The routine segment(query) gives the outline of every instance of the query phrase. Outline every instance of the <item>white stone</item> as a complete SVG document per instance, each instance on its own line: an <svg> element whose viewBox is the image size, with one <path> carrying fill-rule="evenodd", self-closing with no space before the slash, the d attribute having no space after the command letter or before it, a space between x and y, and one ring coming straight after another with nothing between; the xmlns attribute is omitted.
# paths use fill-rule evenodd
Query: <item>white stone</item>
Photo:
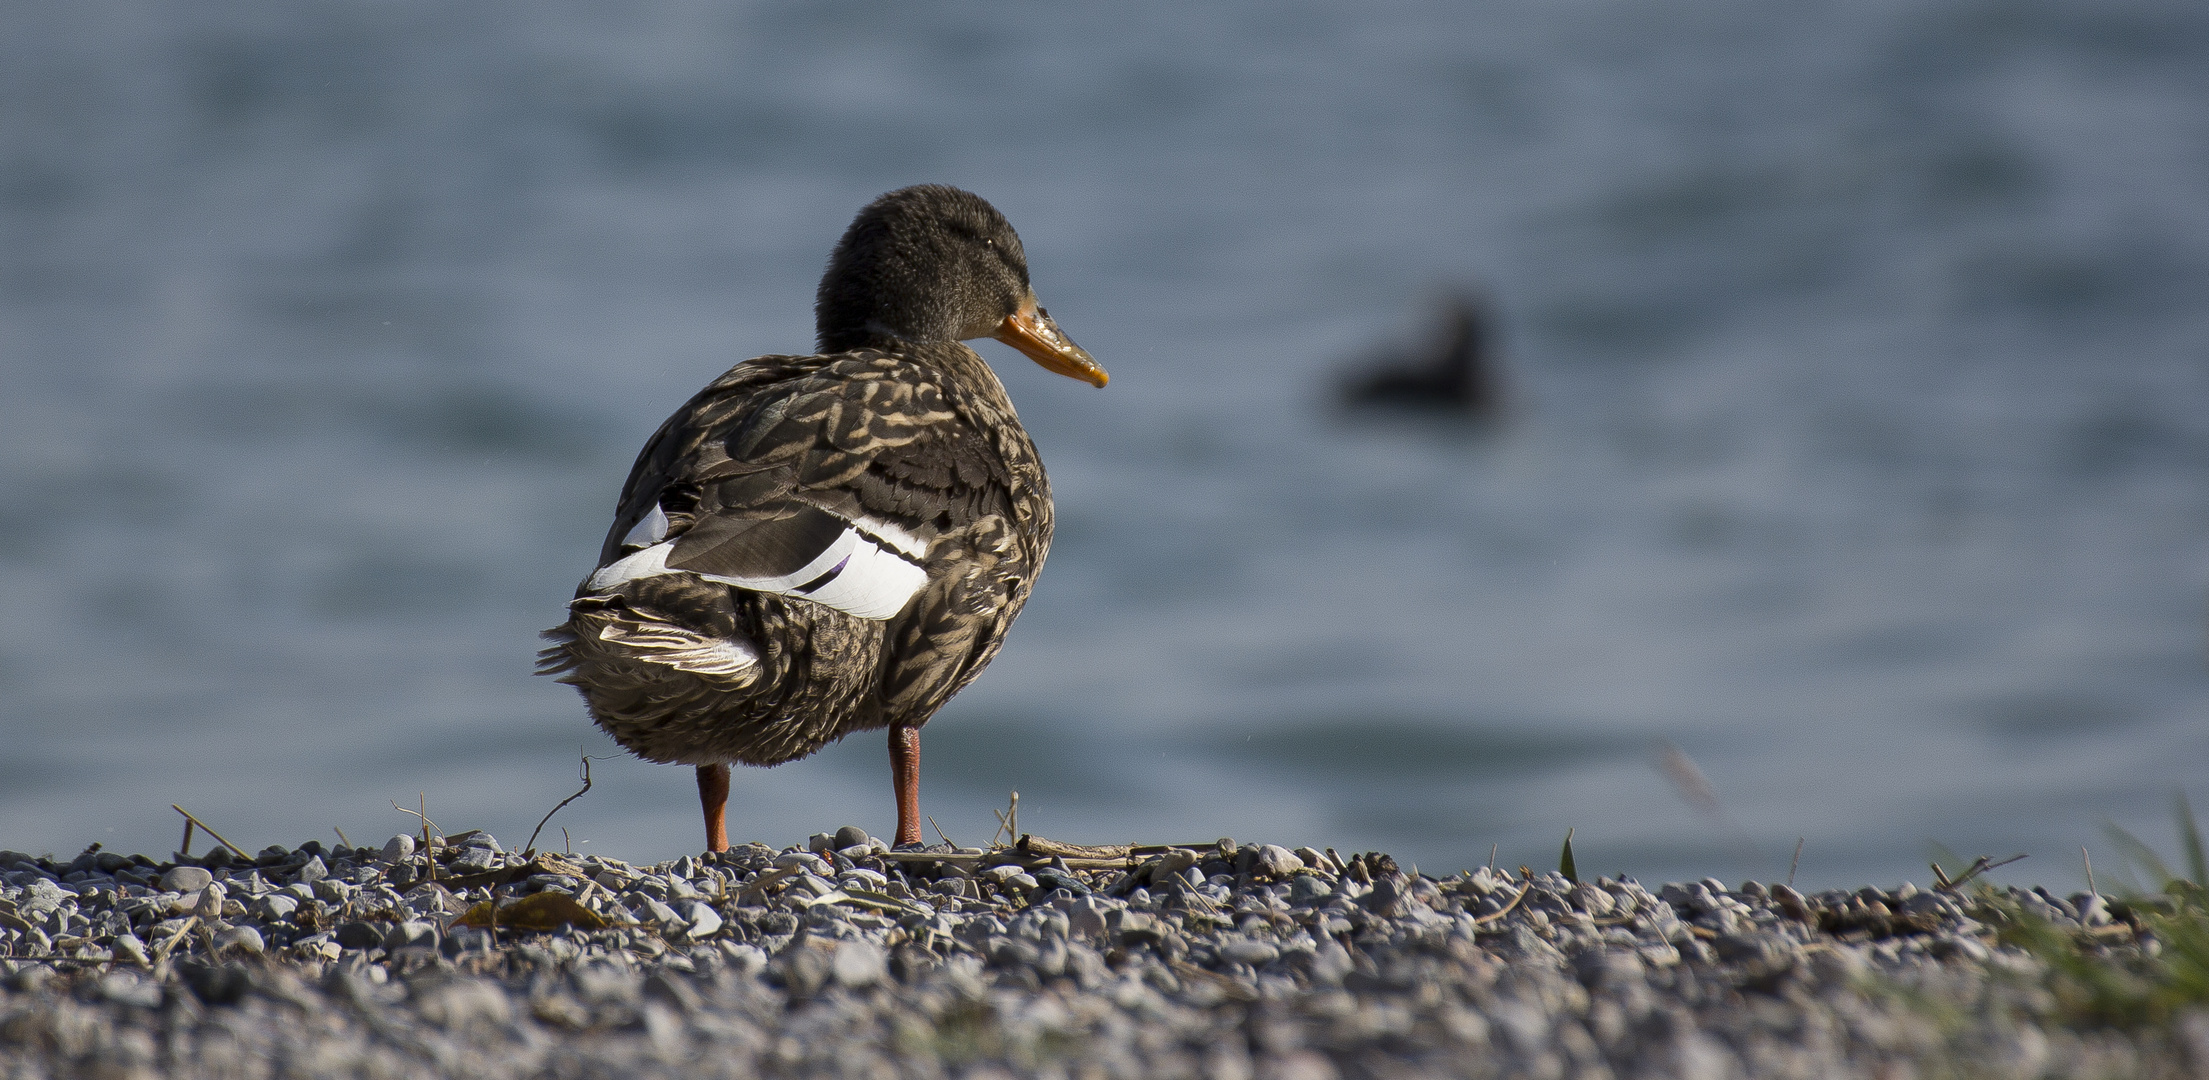
<svg viewBox="0 0 2209 1080"><path fill-rule="evenodd" d="M832 972L838 984L853 988L859 988L872 985L882 980L886 973L886 960L880 948L867 941L853 941L845 943L838 948L833 959Z"/></svg>
<svg viewBox="0 0 2209 1080"><path fill-rule="evenodd" d="M689 936L694 939L703 939L711 936L723 928L724 920L710 904L700 901L689 904Z"/></svg>

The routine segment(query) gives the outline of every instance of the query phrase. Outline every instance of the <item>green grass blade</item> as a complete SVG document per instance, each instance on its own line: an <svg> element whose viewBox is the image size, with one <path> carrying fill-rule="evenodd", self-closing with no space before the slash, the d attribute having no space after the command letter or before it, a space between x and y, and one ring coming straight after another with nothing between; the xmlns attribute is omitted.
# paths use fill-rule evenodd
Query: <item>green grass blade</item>
<svg viewBox="0 0 2209 1080"><path fill-rule="evenodd" d="M2158 889L2166 886L2177 877L2152 849L2125 830L2113 824L2105 824L2104 831L2124 855L2128 862L2145 870L2156 878Z"/></svg>
<svg viewBox="0 0 2209 1080"><path fill-rule="evenodd" d="M1568 832L1564 840L1560 857L1559 871L1569 881L1578 884L1579 880L1571 842L1574 830L1568 826Z"/></svg>
<svg viewBox="0 0 2209 1080"><path fill-rule="evenodd" d="M2184 851L2188 861L2189 881L2197 885L2209 885L2209 860L2205 860L2203 844L2196 820L2184 793L2180 791L2176 795L2174 812Z"/></svg>

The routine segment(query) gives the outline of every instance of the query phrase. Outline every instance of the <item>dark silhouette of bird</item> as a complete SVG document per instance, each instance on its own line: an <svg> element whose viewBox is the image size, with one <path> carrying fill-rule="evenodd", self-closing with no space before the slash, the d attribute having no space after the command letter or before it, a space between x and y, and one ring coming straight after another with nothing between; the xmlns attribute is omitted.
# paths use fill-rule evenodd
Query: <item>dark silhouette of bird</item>
<svg viewBox="0 0 2209 1080"><path fill-rule="evenodd" d="M759 356L736 365L677 410L645 444L625 485L595 568L577 590L566 623L547 632L539 669L579 688L596 723L628 750L651 761L695 765L709 851L728 847L725 818L731 763L769 766L804 757L852 732L888 728L900 846L921 842L918 802L919 729L990 662L1026 600L1051 542L1053 509L1046 474L996 375L964 341L994 336L1052 371L1104 387L1108 376L1037 304L1020 240L1004 217L981 197L952 187L918 186L888 193L860 211L836 247L816 295L817 354Z"/></svg>
<svg viewBox="0 0 2209 1080"><path fill-rule="evenodd" d="M1370 359L1368 365L1344 376L1338 398L1343 405L1359 411L1390 411L1489 418L1500 412L1503 394L1492 351L1492 332L1482 306L1466 293L1455 293L1444 302L1440 324L1423 347L1414 350L1394 349Z"/></svg>

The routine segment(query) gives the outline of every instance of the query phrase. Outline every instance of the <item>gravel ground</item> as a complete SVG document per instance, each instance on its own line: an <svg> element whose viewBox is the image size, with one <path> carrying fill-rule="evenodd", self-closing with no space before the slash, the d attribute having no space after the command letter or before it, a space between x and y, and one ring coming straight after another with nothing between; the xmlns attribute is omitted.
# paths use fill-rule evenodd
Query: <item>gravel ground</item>
<svg viewBox="0 0 2209 1080"><path fill-rule="evenodd" d="M851 827L781 851L759 845L643 868L608 859L508 853L481 832L443 838L428 857L406 836L379 848L272 847L249 860L223 853L178 864L91 850L69 862L1 851L0 1077L673 1076L1326 1078L1331 1077L2177 1077L2209 1074L2209 1012L2133 1031L2062 1023L2034 958L1996 945L1963 896L1909 886L1801 896L1781 885L1596 881L1480 870L1436 880L1388 858L1251 844L1085 852L1034 840L1024 849L896 852ZM2025 907L2123 950L2156 948L2099 898L2009 891ZM500 929L479 928L486 900L498 905Z"/></svg>

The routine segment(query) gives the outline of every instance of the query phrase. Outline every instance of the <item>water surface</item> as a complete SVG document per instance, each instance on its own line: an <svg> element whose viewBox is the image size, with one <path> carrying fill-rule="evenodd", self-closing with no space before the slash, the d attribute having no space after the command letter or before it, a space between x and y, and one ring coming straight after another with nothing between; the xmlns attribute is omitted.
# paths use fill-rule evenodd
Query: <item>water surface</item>
<svg viewBox="0 0 2209 1080"><path fill-rule="evenodd" d="M985 839L1012 788L1026 829L1075 841L1257 839L1389 850L1430 870L1550 861L1568 826L1590 872L1778 879L1803 837L1799 884L1923 881L1929 840L1967 854L2032 852L2015 879L2064 883L2106 819L2170 848L2168 798L2208 764L2209 14L2189 3L1851 3L1809 13L1725 0L1052 10L988 5L394 3L14 5L0 53L0 844L171 851L179 801L246 846L407 829L392 800L518 844L594 753L594 790L555 820L582 849L653 860L697 846L688 774L627 759L591 728L571 690L528 675L535 640L588 568L632 453L668 410L736 359L809 347L812 285L849 214L883 189L940 180L985 193L1021 228L1043 302L1115 375L1100 393L986 343L1053 473L1061 532L1031 606L991 671L927 728L923 806L959 842ZM1342 418L1327 397L1341 370L1380 345L1417 338L1439 294L1479 286L1497 309L1514 408L1494 431ZM780 844L847 822L887 832L892 814L881 740L869 735L799 764L738 774L732 828ZM1696 761L1720 803L1704 814L1651 764L1668 744Z"/></svg>

